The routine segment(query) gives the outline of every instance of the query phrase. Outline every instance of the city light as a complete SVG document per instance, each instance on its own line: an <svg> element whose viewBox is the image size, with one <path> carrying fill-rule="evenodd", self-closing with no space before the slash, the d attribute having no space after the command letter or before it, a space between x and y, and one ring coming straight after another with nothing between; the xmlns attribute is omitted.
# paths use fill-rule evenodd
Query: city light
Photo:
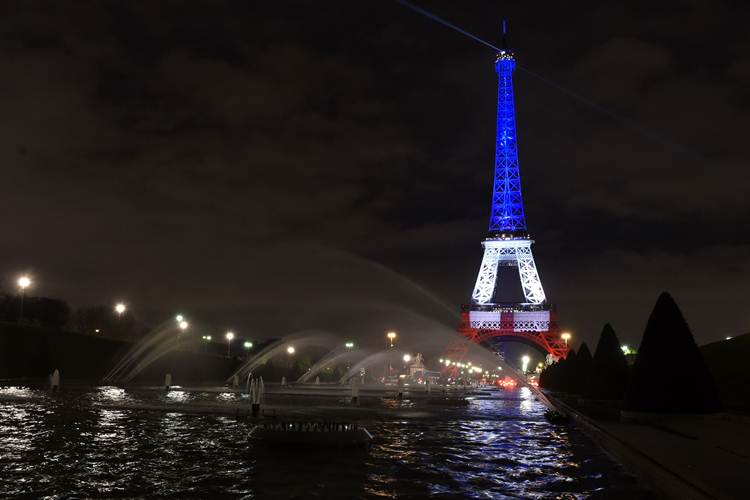
<svg viewBox="0 0 750 500"><path fill-rule="evenodd" d="M31 286L32 282L31 278L26 275L22 275L24 276L19 277L17 281L18 286L22 289L22 291Z"/></svg>
<svg viewBox="0 0 750 500"><path fill-rule="evenodd" d="M189 323L188 322L184 320L180 320L179 325L178 323L179 328L183 331L187 329L189 327Z"/></svg>
<svg viewBox="0 0 750 500"><path fill-rule="evenodd" d="M20 304L20 308L18 320L19 324L23 322L23 310L25 293L25 289L31 286L32 282L31 278L25 275L18 278L17 283L21 290Z"/></svg>
<svg viewBox="0 0 750 500"><path fill-rule="evenodd" d="M624 355L627 355L631 353L630 347L628 345L624 344L622 346L621 344L621 349Z"/></svg>
<svg viewBox="0 0 750 500"><path fill-rule="evenodd" d="M126 305L123 303L117 303L114 308L115 312L119 315L122 315L127 309Z"/></svg>
<svg viewBox="0 0 750 500"><path fill-rule="evenodd" d="M524 355L522 358L522 370L525 374L527 372L529 361L530 363L530 358L528 355Z"/></svg>
<svg viewBox="0 0 750 500"><path fill-rule="evenodd" d="M289 355L293 355L295 353L295 349L294 346L288 346L286 350L286 351Z"/></svg>
<svg viewBox="0 0 750 500"><path fill-rule="evenodd" d="M451 361L448 359L444 360L445 366L449 366L451 365Z"/></svg>
<svg viewBox="0 0 750 500"><path fill-rule="evenodd" d="M397 333L394 331L390 331L388 332L387 332L386 336L389 341L389 347L393 348L394 346L394 341L397 337Z"/></svg>
<svg viewBox="0 0 750 500"><path fill-rule="evenodd" d="M571 336L571 334L567 332L563 332L561 335L561 338L565 343L566 348L568 345L568 341L570 340Z"/></svg>
<svg viewBox="0 0 750 500"><path fill-rule="evenodd" d="M245 341L243 344L244 348L247 349L251 349L253 347L253 343L250 341Z"/></svg>
<svg viewBox="0 0 750 500"><path fill-rule="evenodd" d="M404 354L403 359L404 362L407 363L411 361L411 357L410 354Z"/></svg>
<svg viewBox="0 0 750 500"><path fill-rule="evenodd" d="M349 341L345 343L345 347L348 349L352 349L354 347L354 343L350 341Z"/></svg>
<svg viewBox="0 0 750 500"><path fill-rule="evenodd" d="M231 358L231 343L235 336L235 335L232 331L228 331L227 333L226 331L225 337L227 341L227 358Z"/></svg>
<svg viewBox="0 0 750 500"><path fill-rule="evenodd" d="M181 314L177 314L175 318L175 320L179 323L183 322L184 320L184 316Z"/></svg>

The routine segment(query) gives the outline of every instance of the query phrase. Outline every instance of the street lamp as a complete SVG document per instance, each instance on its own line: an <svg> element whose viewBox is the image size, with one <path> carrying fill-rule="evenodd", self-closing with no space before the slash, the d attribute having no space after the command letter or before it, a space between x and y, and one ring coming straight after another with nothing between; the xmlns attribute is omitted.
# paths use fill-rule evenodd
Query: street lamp
<svg viewBox="0 0 750 500"><path fill-rule="evenodd" d="M17 283L21 291L20 307L19 316L19 321L18 319L19 325L22 321L23 313L23 309L25 294L25 289L31 286L32 282L31 278L27 275L23 275L18 278Z"/></svg>
<svg viewBox="0 0 750 500"><path fill-rule="evenodd" d="M227 339L227 358L231 358L231 341L234 339L235 335L232 331L230 331L225 334L225 338Z"/></svg>
<svg viewBox="0 0 750 500"><path fill-rule="evenodd" d="M570 340L571 336L571 334L567 332L563 332L561 335L561 338L565 343L566 348L568 345L568 341Z"/></svg>
<svg viewBox="0 0 750 500"><path fill-rule="evenodd" d="M120 316L127 310L127 306L123 303L117 303L114 308L115 312Z"/></svg>
<svg viewBox="0 0 750 500"><path fill-rule="evenodd" d="M530 357L528 355L524 355L522 358L522 370L525 374L527 371L528 365L530 361Z"/></svg>
<svg viewBox="0 0 750 500"><path fill-rule="evenodd" d="M394 342L398 334L394 331L388 331L386 335L387 338L389 343L389 347L392 348L394 347Z"/></svg>
<svg viewBox="0 0 750 500"><path fill-rule="evenodd" d="M253 347L253 343L250 341L245 341L243 345L245 349L251 349Z"/></svg>
<svg viewBox="0 0 750 500"><path fill-rule="evenodd" d="M404 362L407 363L411 361L411 357L410 354L404 354L403 359Z"/></svg>
<svg viewBox="0 0 750 500"><path fill-rule="evenodd" d="M295 352L295 348L292 346L288 346L286 350L286 351L289 355L293 355Z"/></svg>
<svg viewBox="0 0 750 500"><path fill-rule="evenodd" d="M184 321L184 316L181 314L177 314L175 318L175 320L179 323L183 321Z"/></svg>
<svg viewBox="0 0 750 500"><path fill-rule="evenodd" d="M349 341L345 343L345 347L348 349L352 349L354 347L354 343L350 341Z"/></svg>
<svg viewBox="0 0 750 500"><path fill-rule="evenodd" d="M179 330L178 332L177 339L178 347L180 342L182 334L183 333L188 329L189 325L189 324L186 320L182 319L178 321L178 326Z"/></svg>

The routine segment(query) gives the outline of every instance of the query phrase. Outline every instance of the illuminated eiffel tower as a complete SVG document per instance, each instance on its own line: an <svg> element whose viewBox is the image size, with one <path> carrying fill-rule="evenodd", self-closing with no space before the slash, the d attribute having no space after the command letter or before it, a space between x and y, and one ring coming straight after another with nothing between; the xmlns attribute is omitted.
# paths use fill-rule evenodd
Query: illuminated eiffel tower
<svg viewBox="0 0 750 500"><path fill-rule="evenodd" d="M520 181L513 85L513 72L516 66L515 56L507 45L505 24L503 20L503 47L496 55L495 67L498 77L498 98L494 177L492 201L488 235L482 243L484 253L470 303L462 307L459 333L472 341L492 344L498 341L516 340L538 346L554 358L565 358L569 349L561 338L554 312L547 301L532 252L533 241L527 231ZM520 283L520 293L509 299L518 288Z"/></svg>

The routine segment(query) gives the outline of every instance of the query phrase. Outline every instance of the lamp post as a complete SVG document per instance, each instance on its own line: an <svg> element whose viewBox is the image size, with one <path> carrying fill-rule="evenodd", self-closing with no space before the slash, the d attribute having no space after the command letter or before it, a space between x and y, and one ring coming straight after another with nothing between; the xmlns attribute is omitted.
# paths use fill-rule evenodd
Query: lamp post
<svg viewBox="0 0 750 500"><path fill-rule="evenodd" d="M522 358L522 370L525 375L527 373L528 365L530 361L530 357L528 355L524 355Z"/></svg>
<svg viewBox="0 0 750 500"><path fill-rule="evenodd" d="M408 367L408 364L411 360L412 359L410 354L406 353L408 354L404 354L402 360L403 358L405 373L409 374L408 373L409 369Z"/></svg>
<svg viewBox="0 0 750 500"><path fill-rule="evenodd" d="M231 341L234 339L235 335L232 331L230 331L225 334L225 337L227 341L227 359L231 358Z"/></svg>
<svg viewBox="0 0 750 500"><path fill-rule="evenodd" d="M246 341L243 343L243 347L247 350L251 349L253 347L253 343L250 341Z"/></svg>
<svg viewBox="0 0 750 500"><path fill-rule="evenodd" d="M564 341L566 349L568 346L568 341L570 340L571 336L571 334L567 332L563 332L561 335L561 339Z"/></svg>
<svg viewBox="0 0 750 500"><path fill-rule="evenodd" d="M178 346L180 343L182 334L188 329L189 325L189 324L186 320L182 319L178 322L179 333L178 331Z"/></svg>
<svg viewBox="0 0 750 500"><path fill-rule="evenodd" d="M397 337L397 333L394 331L390 331L386 334L389 349L394 347L394 342Z"/></svg>
<svg viewBox="0 0 750 500"><path fill-rule="evenodd" d="M115 305L114 310L118 316L122 316L122 314L126 312L127 308L127 307L124 303L120 302Z"/></svg>
<svg viewBox="0 0 750 500"><path fill-rule="evenodd" d="M394 348L394 342L397 337L397 333L394 331L390 331L386 333L387 344L387 348L391 349ZM392 370L392 367L390 359L389 360L385 367L384 380L384 385L387 378L390 374Z"/></svg>
<svg viewBox="0 0 750 500"><path fill-rule="evenodd" d="M354 343L350 341L349 341L345 343L345 348L349 350L353 349L354 347Z"/></svg>
<svg viewBox="0 0 750 500"><path fill-rule="evenodd" d="M22 324L23 314L23 309L25 294L25 289L29 287L32 283L31 279L26 274L18 278L17 283L21 291L19 318L18 322Z"/></svg>

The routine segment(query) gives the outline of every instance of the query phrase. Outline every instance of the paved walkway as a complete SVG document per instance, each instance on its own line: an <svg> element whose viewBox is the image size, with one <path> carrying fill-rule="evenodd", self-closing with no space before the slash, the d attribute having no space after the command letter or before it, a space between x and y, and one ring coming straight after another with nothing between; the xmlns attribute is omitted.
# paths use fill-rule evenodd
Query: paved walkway
<svg viewBox="0 0 750 500"><path fill-rule="evenodd" d="M731 414L669 416L647 423L631 423L596 421L587 418L573 410L574 416L582 428L612 455L658 491L672 498L750 499L750 417Z"/></svg>

